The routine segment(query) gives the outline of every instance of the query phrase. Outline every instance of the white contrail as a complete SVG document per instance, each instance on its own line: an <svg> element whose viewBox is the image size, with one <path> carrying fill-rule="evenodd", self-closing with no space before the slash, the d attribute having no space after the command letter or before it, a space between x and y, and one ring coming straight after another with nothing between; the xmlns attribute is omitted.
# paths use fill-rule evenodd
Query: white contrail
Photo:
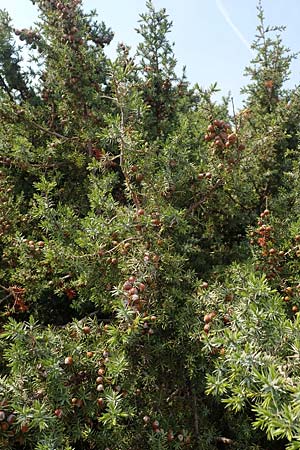
<svg viewBox="0 0 300 450"><path fill-rule="evenodd" d="M224 18L225 20L241 41L248 49L251 53L254 53L249 42L247 40L242 33L232 21L229 15L222 2L222 0L216 0L216 4L218 9Z"/></svg>

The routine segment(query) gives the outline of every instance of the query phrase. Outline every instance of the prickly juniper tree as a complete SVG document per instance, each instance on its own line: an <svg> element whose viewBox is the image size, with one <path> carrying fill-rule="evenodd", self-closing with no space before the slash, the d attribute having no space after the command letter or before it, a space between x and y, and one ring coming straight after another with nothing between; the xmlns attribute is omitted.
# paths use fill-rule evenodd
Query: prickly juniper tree
<svg viewBox="0 0 300 450"><path fill-rule="evenodd" d="M241 442L251 430L246 431L246 421L257 431L263 431L269 442L265 442L252 431L242 448L277 448L298 449L300 425L299 416L299 288L299 175L299 88L288 90L284 88L284 82L288 79L290 64L294 57L284 46L280 35L282 28L266 26L261 4L259 4L257 35L253 48L256 54L246 73L251 76L250 84L243 90L247 95L244 108L237 116L238 133L246 144L244 161L249 193L248 200L252 199L257 208L257 222L248 228L249 245L252 255L244 264L235 262L215 278L205 296L200 295L196 302L200 310L206 309L204 330L207 335L205 349L213 362L214 369L207 377L206 392L223 402L228 410L248 415L248 419L243 421L240 434ZM198 332L196 327L195 338Z"/></svg>
<svg viewBox="0 0 300 450"><path fill-rule="evenodd" d="M129 57L127 48L121 45L115 62L107 61L102 48L112 39L112 33L83 11L80 2L37 1L39 21L34 29L14 30L4 12L1 46L10 50L2 54L1 126L1 332L2 371L1 382L1 444L3 448L49 449L68 448L131 448L188 445L200 435L196 395L187 366L187 344L181 323L190 313L185 305L193 289L193 272L186 264L183 252L176 252L177 240L190 228L183 206L170 205L168 191L161 184L165 170L169 171L171 158L167 155L157 176L157 136L152 137L152 125L147 125L149 112L142 95L138 65ZM28 47L33 63L30 73L19 63L20 57L13 40L14 35ZM150 4L149 14L166 21L164 12L156 13ZM163 41L168 28L159 30Z"/></svg>
<svg viewBox="0 0 300 450"><path fill-rule="evenodd" d="M149 1L137 28L141 41L135 57L124 43L119 45L115 60L108 60L104 50L114 36L111 30L84 11L80 1L37 0L39 19L34 28L14 30L7 14L1 11L0 46L0 253L0 328L0 447L9 450L132 450L249 448L263 450L285 448L286 441L293 441L291 449L299 448L297 368L298 337L297 297L298 220L298 91L283 91L290 60L279 40L268 40L260 6L257 49L263 60L262 68L272 67L272 73L261 71L248 90L247 110L230 116L227 103L217 104L212 100L213 89L204 92L176 76L176 60L168 36L172 26L164 9L157 11ZM265 77L279 83L276 103L269 100ZM264 173L263 155L276 167L276 174ZM30 68L22 60L22 45L28 50ZM293 209L293 214L285 214L286 201ZM268 130L267 114L274 132Z"/></svg>

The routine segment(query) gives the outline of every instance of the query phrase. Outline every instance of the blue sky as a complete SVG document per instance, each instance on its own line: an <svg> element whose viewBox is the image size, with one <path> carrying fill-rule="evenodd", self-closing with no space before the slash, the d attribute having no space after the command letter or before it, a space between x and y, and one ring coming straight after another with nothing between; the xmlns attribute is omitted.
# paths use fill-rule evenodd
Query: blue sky
<svg viewBox="0 0 300 450"><path fill-rule="evenodd" d="M165 7L173 23L173 30L169 39L175 43L175 54L178 61L178 70L180 74L182 66L186 65L188 80L193 84L198 82L200 86L207 87L216 80L223 95L231 91L237 107L241 106L242 99L239 94L240 88L245 84L246 80L243 76L244 69L251 59L251 53L247 43L251 43L254 37L257 22L256 17L257 0L152 0L156 8ZM134 29L137 25L139 14L145 10L145 0L111 0L107 1L93 0L84 0L83 4L86 11L96 9L100 19L113 29L115 37L109 54L113 55L117 42L122 41L131 46L133 53L139 38ZM295 52L300 50L299 30L300 0L262 0L267 24L276 25L286 25L287 28L283 35L285 45ZM37 19L35 9L29 0L0 0L0 8L5 8L10 14L16 27L28 27ZM296 60L293 64L290 86L300 83L300 61Z"/></svg>

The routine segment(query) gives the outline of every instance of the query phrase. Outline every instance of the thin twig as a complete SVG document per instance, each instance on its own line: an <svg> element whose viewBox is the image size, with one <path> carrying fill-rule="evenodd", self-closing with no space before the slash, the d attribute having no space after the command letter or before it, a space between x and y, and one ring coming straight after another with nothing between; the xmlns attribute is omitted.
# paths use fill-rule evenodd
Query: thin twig
<svg viewBox="0 0 300 450"><path fill-rule="evenodd" d="M218 179L207 194L207 195L200 200L192 204L188 209L186 213L187 214L191 213L193 211L203 204L215 190L219 187L223 185L223 181L220 179Z"/></svg>
<svg viewBox="0 0 300 450"><path fill-rule="evenodd" d="M103 249L101 249L94 253L81 255L75 255L71 256L72 259L76 259L91 258L99 256L104 256L105 254L109 254L113 252L120 246L127 242L134 240L138 240L140 238L133 237L129 237L120 242L112 248L103 252L103 254L99 255L99 252Z"/></svg>
<svg viewBox="0 0 300 450"><path fill-rule="evenodd" d="M47 164L47 163L36 164L32 164L23 162L19 162L15 160L9 158L3 159L0 158L0 164L4 165L5 166L13 166L18 168L22 170L26 170L34 168L43 169L48 169L60 167L64 165L66 163L51 163Z"/></svg>
<svg viewBox="0 0 300 450"><path fill-rule="evenodd" d="M54 131L49 130L38 124L36 122L30 121L30 125L31 124L37 128L41 131L45 132L47 134L57 137L61 139L70 140L74 139L75 138L70 138L60 134Z"/></svg>

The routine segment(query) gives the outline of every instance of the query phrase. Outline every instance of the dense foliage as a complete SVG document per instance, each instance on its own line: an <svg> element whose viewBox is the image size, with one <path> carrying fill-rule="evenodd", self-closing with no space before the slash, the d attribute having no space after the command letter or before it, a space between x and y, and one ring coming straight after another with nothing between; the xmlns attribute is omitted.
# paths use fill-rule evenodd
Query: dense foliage
<svg viewBox="0 0 300 450"><path fill-rule="evenodd" d="M255 55L245 73L251 78L244 90L246 97L243 110L235 111L228 98L217 104L213 99L215 84L206 90L189 84L184 73L178 77L175 56L167 36L172 26L165 9L157 11L149 0L137 28L141 40L135 55L121 42L115 60L108 59L105 50L114 35L93 13L85 13L80 0L32 0L39 9L39 19L34 28L15 30L6 11L0 11L0 354L0 448L11 450L115 450L210 449L295 450L300 448L300 266L300 174L299 151L300 109L299 88L285 89L293 54L282 44L282 28L266 26L262 6L258 4L258 28L253 47Z"/></svg>

